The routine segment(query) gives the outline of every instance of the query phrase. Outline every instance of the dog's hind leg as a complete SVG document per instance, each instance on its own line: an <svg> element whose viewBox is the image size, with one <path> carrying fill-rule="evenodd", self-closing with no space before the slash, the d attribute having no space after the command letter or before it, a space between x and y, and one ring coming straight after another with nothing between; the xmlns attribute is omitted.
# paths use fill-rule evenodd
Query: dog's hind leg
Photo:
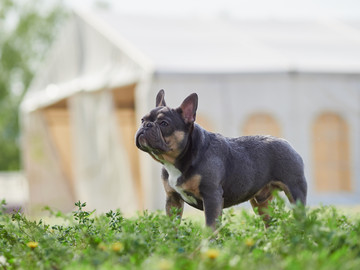
<svg viewBox="0 0 360 270"><path fill-rule="evenodd" d="M293 200L292 203L297 203L295 202L299 201L304 205L306 205L307 189L307 185L306 180L304 176L297 178L297 181L294 181L291 186L290 184L288 187L289 193L290 193Z"/></svg>
<svg viewBox="0 0 360 270"><path fill-rule="evenodd" d="M256 210L257 208L257 213L261 216L265 224L265 227L269 227L269 223L271 218L267 212L266 210L267 210L269 203L273 198L272 193L274 189L271 185L267 185L251 199L250 200L251 205L254 211L256 212L255 208Z"/></svg>
<svg viewBox="0 0 360 270"><path fill-rule="evenodd" d="M250 199L250 201L251 205L255 212L256 212L255 210L257 207L257 211L258 213L262 218L265 224L266 229L268 226L269 228L269 222L271 218L267 212L266 210L267 210L269 202L272 200L272 197L270 198L264 202L260 203L257 202L254 198Z"/></svg>
<svg viewBox="0 0 360 270"><path fill-rule="evenodd" d="M304 205L306 205L307 188L307 184L304 176L303 176L290 183L292 183L291 185L287 185L280 181L274 181L269 184L260 190L250 201L253 209L257 209L258 214L262 216L266 227L269 227L269 223L271 218L266 210L267 210L269 203L273 199L272 192L275 190L282 190L285 194L291 203L295 204L298 200Z"/></svg>
<svg viewBox="0 0 360 270"><path fill-rule="evenodd" d="M286 185L285 183L279 181L275 181L271 184L274 189L278 189L284 191L286 195L290 202L294 204L298 201L299 201L304 205L306 205L307 188L307 184L304 176L301 176L293 181L292 180L290 185Z"/></svg>

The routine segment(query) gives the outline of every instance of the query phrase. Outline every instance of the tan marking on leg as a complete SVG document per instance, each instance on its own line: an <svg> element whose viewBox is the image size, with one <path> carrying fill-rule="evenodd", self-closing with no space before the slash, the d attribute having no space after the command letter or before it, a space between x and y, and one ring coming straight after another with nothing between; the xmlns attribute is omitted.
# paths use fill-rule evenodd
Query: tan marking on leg
<svg viewBox="0 0 360 270"><path fill-rule="evenodd" d="M256 207L258 209L258 213L262 218L265 224L265 227L268 228L269 226L269 222L271 218L267 213L269 202L274 198L271 196L267 198L267 200L260 203L258 203L253 197L250 201L251 204L254 211Z"/></svg>
<svg viewBox="0 0 360 270"><path fill-rule="evenodd" d="M183 210L184 202L180 197L180 195L176 193L173 193L169 196L167 196L166 201L166 213L168 216L172 216L173 212L172 213L172 208L176 208L177 210L177 211L176 215L181 218L183 213Z"/></svg>
<svg viewBox="0 0 360 270"><path fill-rule="evenodd" d="M172 214L171 208L176 208L179 210L178 211L177 215L181 218L183 213L183 209L184 203L180 196L169 184L167 179L163 179L163 184L165 189L166 195L166 204L165 209L168 216L171 216Z"/></svg>
<svg viewBox="0 0 360 270"><path fill-rule="evenodd" d="M256 194L250 201L251 205L252 205L253 209L258 208L258 212L262 217L265 223L265 227L269 227L270 216L265 212L268 207L269 202L273 199L272 192L277 189L280 190L284 191L287 197L291 203L295 202L290 192L288 187L283 182L277 181L272 181L258 192Z"/></svg>
<svg viewBox="0 0 360 270"><path fill-rule="evenodd" d="M260 202L260 204L268 199L272 194L273 188L272 189L271 184L268 184L255 194L254 198L259 205Z"/></svg>
<svg viewBox="0 0 360 270"><path fill-rule="evenodd" d="M181 185L181 187L183 190L192 194L197 198L201 199L200 190L199 192L199 187L201 180L201 175L197 174L196 174L190 178L185 182Z"/></svg>
<svg viewBox="0 0 360 270"><path fill-rule="evenodd" d="M277 181L273 181L272 183L271 181L271 185L275 188L282 190L286 195L288 199L290 202L291 203L295 203L295 201L289 190L289 189L286 184L282 183L284 182Z"/></svg>
<svg viewBox="0 0 360 270"><path fill-rule="evenodd" d="M272 193L272 192L277 188L271 184L273 183L270 183L264 187L259 191L256 194L250 201L251 204L253 209L257 208L258 209L258 213L262 218L265 224L265 227L268 228L269 226L269 222L271 217L267 214L267 210L269 203L273 198Z"/></svg>
<svg viewBox="0 0 360 270"><path fill-rule="evenodd" d="M164 180L163 178L163 183L165 190L166 194L169 195L174 192L177 192L169 185L168 180Z"/></svg>

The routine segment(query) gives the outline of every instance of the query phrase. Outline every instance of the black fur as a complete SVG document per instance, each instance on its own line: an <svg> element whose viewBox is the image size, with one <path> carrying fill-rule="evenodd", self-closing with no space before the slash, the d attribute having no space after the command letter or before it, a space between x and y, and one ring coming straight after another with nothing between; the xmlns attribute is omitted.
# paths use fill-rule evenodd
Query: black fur
<svg viewBox="0 0 360 270"><path fill-rule="evenodd" d="M298 153L293 149L287 141L271 136L245 136L237 138L227 138L219 134L215 134L207 131L195 124L194 130L191 135L191 142L192 147L188 150L189 154L177 162L176 167L180 168L184 175L190 175L197 173L203 176L203 179L212 179L205 181L201 181L200 190L205 193L216 186L222 189L221 192L224 199L224 208L232 206L249 200L260 190L267 184L271 182L281 182L288 186L291 195L295 201L298 200L306 205L306 196L307 186L304 174L304 167L302 159ZM202 206L196 208L202 208Z"/></svg>
<svg viewBox="0 0 360 270"><path fill-rule="evenodd" d="M265 208L271 196L271 190L276 189L284 190L289 199L293 203L297 201L306 204L307 185L304 173L304 167L302 159L286 140L270 136L244 136L237 138L229 138L205 130L195 123L198 98L195 93L186 98L179 108L173 109L166 107L163 90L161 90L156 99L157 107L142 119L143 123L136 135L136 144L138 148L149 153L156 160L164 164L162 176L167 194L167 203L166 208L169 215L171 207L179 208L182 214L183 200L194 207L205 211L206 224L214 228L216 219L221 215L222 209L250 200L253 207ZM171 173L175 174L176 179L171 179ZM175 136L177 131L178 136L170 140L171 136Z"/></svg>

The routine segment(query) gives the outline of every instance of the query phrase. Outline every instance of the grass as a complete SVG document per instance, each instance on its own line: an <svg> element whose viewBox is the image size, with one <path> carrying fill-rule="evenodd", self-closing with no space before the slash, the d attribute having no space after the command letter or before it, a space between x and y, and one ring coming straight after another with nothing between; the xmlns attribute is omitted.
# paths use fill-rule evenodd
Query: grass
<svg viewBox="0 0 360 270"><path fill-rule="evenodd" d="M277 199L269 210L272 217L270 228L265 229L261 218L246 211L235 211L231 209L224 212L222 225L215 233L189 218L181 221L175 218L169 218L162 212L144 212L132 218L125 218L120 211L111 211L102 215L95 215L95 211L87 211L85 203L76 202L77 210L70 215L65 215L47 208L48 213L58 218L55 225L46 224L41 220L32 222L19 212L7 215L3 208L0 212L0 269L158 269L162 270L173 269L300 269L360 269L360 216L348 215L333 207L305 208L301 204L289 210L281 199Z"/></svg>

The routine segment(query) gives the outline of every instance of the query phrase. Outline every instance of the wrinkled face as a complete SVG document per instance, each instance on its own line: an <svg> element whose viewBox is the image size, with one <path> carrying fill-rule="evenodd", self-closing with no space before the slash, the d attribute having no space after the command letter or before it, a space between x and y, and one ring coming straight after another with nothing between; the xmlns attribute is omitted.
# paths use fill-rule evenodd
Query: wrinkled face
<svg viewBox="0 0 360 270"><path fill-rule="evenodd" d="M187 135L189 132L190 126L186 124L180 111L165 106L161 106L155 108L141 119L142 124L136 134L136 146L141 150L147 152L155 159L163 163L166 162L173 163L185 147L187 142Z"/></svg>

